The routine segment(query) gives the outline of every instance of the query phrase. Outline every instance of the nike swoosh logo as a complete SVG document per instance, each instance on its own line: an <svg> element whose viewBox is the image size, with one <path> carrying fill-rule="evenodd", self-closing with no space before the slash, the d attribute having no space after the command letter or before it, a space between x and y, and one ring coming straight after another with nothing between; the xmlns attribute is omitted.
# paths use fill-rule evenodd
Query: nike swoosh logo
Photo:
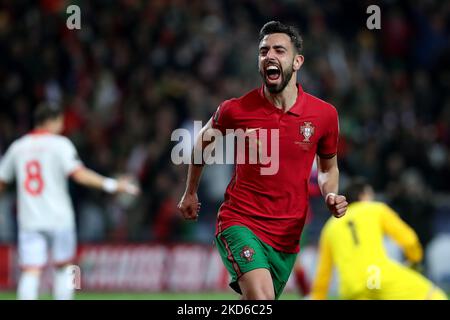
<svg viewBox="0 0 450 320"><path fill-rule="evenodd" d="M256 131L262 128L260 127L258 128L247 128L245 131L245 133L248 133Z"/></svg>

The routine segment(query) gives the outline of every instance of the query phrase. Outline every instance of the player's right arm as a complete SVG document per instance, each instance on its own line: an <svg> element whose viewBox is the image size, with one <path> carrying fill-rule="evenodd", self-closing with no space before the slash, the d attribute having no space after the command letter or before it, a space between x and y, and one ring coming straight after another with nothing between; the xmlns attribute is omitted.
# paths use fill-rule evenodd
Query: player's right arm
<svg viewBox="0 0 450 320"><path fill-rule="evenodd" d="M413 263L417 263L421 261L423 257L423 250L417 235L414 230L410 227L400 218L396 212L386 205L382 204L380 212L381 216L381 222L383 230L386 234L393 238L394 240L403 250L407 259Z"/></svg>
<svg viewBox="0 0 450 320"><path fill-rule="evenodd" d="M331 248L328 240L326 234L326 229L324 228L321 233L319 244L319 248L317 270L315 278L312 287L311 298L315 300L324 300L327 298L330 281L331 281L333 264Z"/></svg>
<svg viewBox="0 0 450 320"><path fill-rule="evenodd" d="M192 149L191 160L190 164L189 164L185 191L178 205L178 208L185 219L190 220L195 220L197 219L201 204L198 200L197 192L199 185L201 176L205 162L203 158L203 151L209 144L214 143L214 139L210 139L213 134L212 119L210 119L204 127L203 127L195 138L194 145ZM194 156L196 153L202 155L198 159Z"/></svg>
<svg viewBox="0 0 450 320"><path fill-rule="evenodd" d="M183 217L188 220L196 220L200 209L200 204L198 200L197 192L204 164L206 163L210 155L204 153L205 149L208 145L215 143L215 139L219 136L226 135L226 129L233 128L234 123L230 108L232 104L229 99L222 103L217 109L212 117L200 131L194 140L194 144L192 149L191 160L190 164L189 164L185 191L177 207L180 211ZM212 152L213 148L207 148Z"/></svg>
<svg viewBox="0 0 450 320"><path fill-rule="evenodd" d="M226 100L217 109L212 117L200 131L195 138L191 156L191 162L189 165L186 183L186 189L177 206L184 218L188 220L196 220L200 209L200 202L198 201L197 190L200 183L200 178L202 174L203 168L207 160L208 155L204 158L204 151L207 146L214 143L217 136L224 135L226 134L226 129L233 128L234 122L230 109L231 105L230 100ZM212 151L213 147L208 149Z"/></svg>

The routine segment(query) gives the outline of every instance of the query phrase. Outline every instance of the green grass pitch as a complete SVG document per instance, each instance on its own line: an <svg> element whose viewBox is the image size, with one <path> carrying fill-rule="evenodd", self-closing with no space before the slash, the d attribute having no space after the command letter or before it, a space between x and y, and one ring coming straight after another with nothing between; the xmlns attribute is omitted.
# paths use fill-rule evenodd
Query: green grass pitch
<svg viewBox="0 0 450 320"><path fill-rule="evenodd" d="M151 293L103 292L77 292L75 298L77 300L238 300L239 296L233 293L221 292L195 293ZM12 291L0 291L0 300L16 300L16 293ZM283 293L279 300L301 300L303 299L301 295L294 293ZM43 300L48 300L52 299L51 294L44 294L39 298ZM450 293L447 293L449 299L450 301Z"/></svg>
<svg viewBox="0 0 450 320"><path fill-rule="evenodd" d="M119 293L113 292L109 293L101 292L77 292L75 298L77 300L237 300L240 298L237 294L222 292L196 293ZM0 300L16 300L16 293L11 291L0 292ZM293 293L286 293L281 296L280 300L299 300L303 298L300 295ZM51 294L45 294L40 297L40 299L47 300L51 299Z"/></svg>

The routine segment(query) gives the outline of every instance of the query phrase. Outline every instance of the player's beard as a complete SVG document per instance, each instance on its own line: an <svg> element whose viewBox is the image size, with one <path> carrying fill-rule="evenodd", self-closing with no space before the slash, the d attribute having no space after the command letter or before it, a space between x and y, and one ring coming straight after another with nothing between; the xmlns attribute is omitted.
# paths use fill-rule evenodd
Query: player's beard
<svg viewBox="0 0 450 320"><path fill-rule="evenodd" d="M266 87L271 94L277 94L283 91L291 79L293 74L293 62L287 69L286 67L286 72L280 65L281 73L281 79L282 81L278 84L271 84L267 82L266 73L264 69L260 70L260 74Z"/></svg>

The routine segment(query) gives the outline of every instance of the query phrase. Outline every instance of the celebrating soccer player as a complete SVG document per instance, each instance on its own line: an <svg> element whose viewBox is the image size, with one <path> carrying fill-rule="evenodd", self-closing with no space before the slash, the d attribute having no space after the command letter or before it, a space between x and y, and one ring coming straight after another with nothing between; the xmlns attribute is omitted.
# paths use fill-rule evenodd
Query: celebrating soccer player
<svg viewBox="0 0 450 320"><path fill-rule="evenodd" d="M225 200L218 211L215 243L232 278L230 286L245 299L279 299L292 270L299 248L299 241L308 207L308 181L314 158L318 155L318 180L325 203L334 216L340 217L345 214L347 203L345 197L338 194L339 171L336 158L338 138L338 113L332 105L305 92L297 81L297 74L303 64L302 39L296 28L274 21L265 24L260 31L258 59L259 71L263 81L262 87L253 90L239 98L223 101L196 139L193 153L204 150L215 131L226 134L231 130L244 132L248 135L254 134L259 141L258 148L279 153L275 158L277 171L265 175L261 169L268 168L266 163L237 163L233 177L226 190ZM196 220L200 209L197 193L203 162L189 164L186 190L178 206L184 218ZM249 150L252 143L246 143ZM263 131L267 139L261 137Z"/></svg>

